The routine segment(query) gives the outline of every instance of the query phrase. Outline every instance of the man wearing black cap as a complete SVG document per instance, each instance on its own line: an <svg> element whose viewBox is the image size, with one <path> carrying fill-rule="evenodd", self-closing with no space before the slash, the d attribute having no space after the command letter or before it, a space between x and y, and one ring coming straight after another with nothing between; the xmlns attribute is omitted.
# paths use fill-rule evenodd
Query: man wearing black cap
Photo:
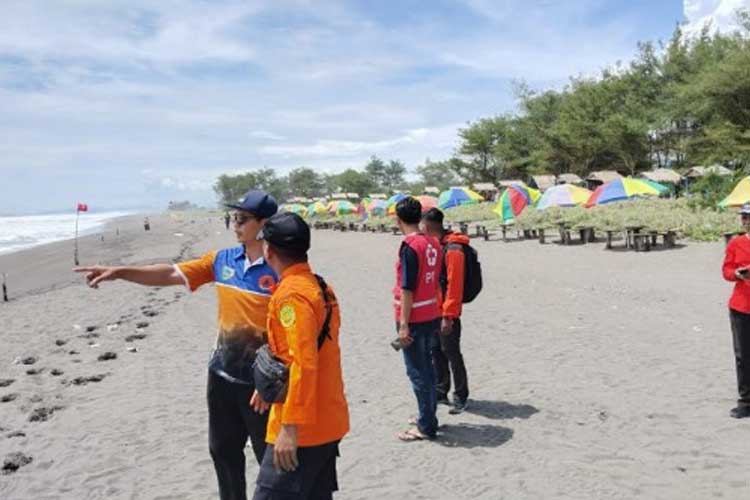
<svg viewBox="0 0 750 500"><path fill-rule="evenodd" d="M342 376L339 342L340 312L333 290L320 278L313 274L306 255L310 245L310 229L302 218L293 213L282 213L270 218L259 235L264 241L263 249L266 260L281 279L268 307L268 343L274 356L282 361L289 369L287 392L283 402L275 402L271 408L267 432L268 443L258 476L254 500L292 499L299 500L311 499L322 500L332 499L332 493L338 490L336 463L339 442L349 430L349 417ZM256 394L253 399L254 406L261 410L263 403Z"/></svg>
<svg viewBox="0 0 750 500"><path fill-rule="evenodd" d="M233 215L234 229L240 246L211 252L198 259L184 262L174 265L166 264L132 267L97 266L77 268L76 272L86 272L89 286L96 288L100 282L119 279L152 286L185 285L192 291L207 283L214 282L217 290L219 329L215 348L210 358L207 389L209 416L209 447L218 478L220 496L222 500L246 499L245 460L244 447L249 436L258 464L264 455L267 418L265 405L258 405L256 411L251 410L250 401L255 389L251 369L256 350L265 343L266 317L272 289L277 281L277 275L263 258L262 242L257 240L257 236L267 219L277 212L277 201L267 192L250 190L235 204L226 205L235 211Z"/></svg>

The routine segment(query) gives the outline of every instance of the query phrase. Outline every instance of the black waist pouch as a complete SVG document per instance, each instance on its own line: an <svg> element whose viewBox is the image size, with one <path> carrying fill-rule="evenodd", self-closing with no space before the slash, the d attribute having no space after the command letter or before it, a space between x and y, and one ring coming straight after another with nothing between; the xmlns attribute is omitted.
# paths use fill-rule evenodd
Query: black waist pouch
<svg viewBox="0 0 750 500"><path fill-rule="evenodd" d="M288 367L272 353L270 347L266 344L257 351L253 366L253 377L255 384L255 388L263 401L270 403L283 403L286 398L288 385L289 371Z"/></svg>

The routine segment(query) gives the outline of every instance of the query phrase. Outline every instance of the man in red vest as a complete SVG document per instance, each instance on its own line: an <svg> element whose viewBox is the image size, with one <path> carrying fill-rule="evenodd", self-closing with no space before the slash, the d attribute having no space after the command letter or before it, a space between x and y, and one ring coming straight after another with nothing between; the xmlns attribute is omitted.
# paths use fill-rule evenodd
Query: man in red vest
<svg viewBox="0 0 750 500"><path fill-rule="evenodd" d="M438 290L442 261L442 249L438 240L419 231L421 216L421 203L410 196L397 203L396 212L398 225L405 237L400 247L396 273L396 281L393 291L394 295L395 315L407 373L417 400L419 415L415 422L416 426L398 434L398 438L404 441L414 441L435 438L439 422L436 417L437 397L434 380L431 351L440 327L440 312L438 302Z"/></svg>

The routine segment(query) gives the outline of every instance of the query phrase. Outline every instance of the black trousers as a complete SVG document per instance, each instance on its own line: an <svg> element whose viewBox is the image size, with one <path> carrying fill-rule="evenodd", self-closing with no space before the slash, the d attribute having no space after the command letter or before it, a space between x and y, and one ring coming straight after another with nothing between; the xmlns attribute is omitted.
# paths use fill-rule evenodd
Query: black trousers
<svg viewBox="0 0 750 500"><path fill-rule="evenodd" d="M750 406L750 314L741 313L730 309L730 319L733 336L733 340L736 368L739 398L738 401L738 406Z"/></svg>
<svg viewBox="0 0 750 500"><path fill-rule="evenodd" d="M453 376L455 398L465 402L469 395L467 373L460 347L461 331L461 318L456 318L453 323L453 327L451 333L447 335L437 335L432 351L437 393L438 399L446 399L451 388L451 372Z"/></svg>
<svg viewBox="0 0 750 500"><path fill-rule="evenodd" d="M265 451L265 439L268 414L258 414L250 406L249 401L254 390L254 386L232 383L209 369L207 389L207 396L209 415L209 450L214 463L218 481L221 500L246 500L245 458L244 449L249 436L256 460L260 465Z"/></svg>
<svg viewBox="0 0 750 500"><path fill-rule="evenodd" d="M336 460L339 454L338 449L338 441L317 446L307 447L301 447L297 449L298 468L290 472L276 470L273 464L274 445L268 445L259 472L253 500L332 500L334 491L338 490L336 467Z"/></svg>

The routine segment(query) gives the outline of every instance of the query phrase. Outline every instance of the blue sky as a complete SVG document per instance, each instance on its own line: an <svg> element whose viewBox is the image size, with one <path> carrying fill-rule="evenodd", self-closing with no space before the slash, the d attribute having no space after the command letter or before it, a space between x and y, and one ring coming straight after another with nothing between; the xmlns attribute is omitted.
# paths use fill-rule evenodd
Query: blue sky
<svg viewBox="0 0 750 500"><path fill-rule="evenodd" d="M267 166L281 173L302 165L330 173L363 166L371 154L403 161L411 170L428 158L435 160L450 156L456 145L456 129L471 120L514 110L512 81L523 79L534 87L560 86L573 74L595 74L605 66L630 59L639 40L668 39L677 22L725 21L725 14L750 0L624 0L586 0L328 1L112 0L4 0L0 24L0 214L72 209L76 201L87 202L92 209L144 207L162 208L169 199L187 199L208 205L216 202L211 186L218 175Z"/></svg>

